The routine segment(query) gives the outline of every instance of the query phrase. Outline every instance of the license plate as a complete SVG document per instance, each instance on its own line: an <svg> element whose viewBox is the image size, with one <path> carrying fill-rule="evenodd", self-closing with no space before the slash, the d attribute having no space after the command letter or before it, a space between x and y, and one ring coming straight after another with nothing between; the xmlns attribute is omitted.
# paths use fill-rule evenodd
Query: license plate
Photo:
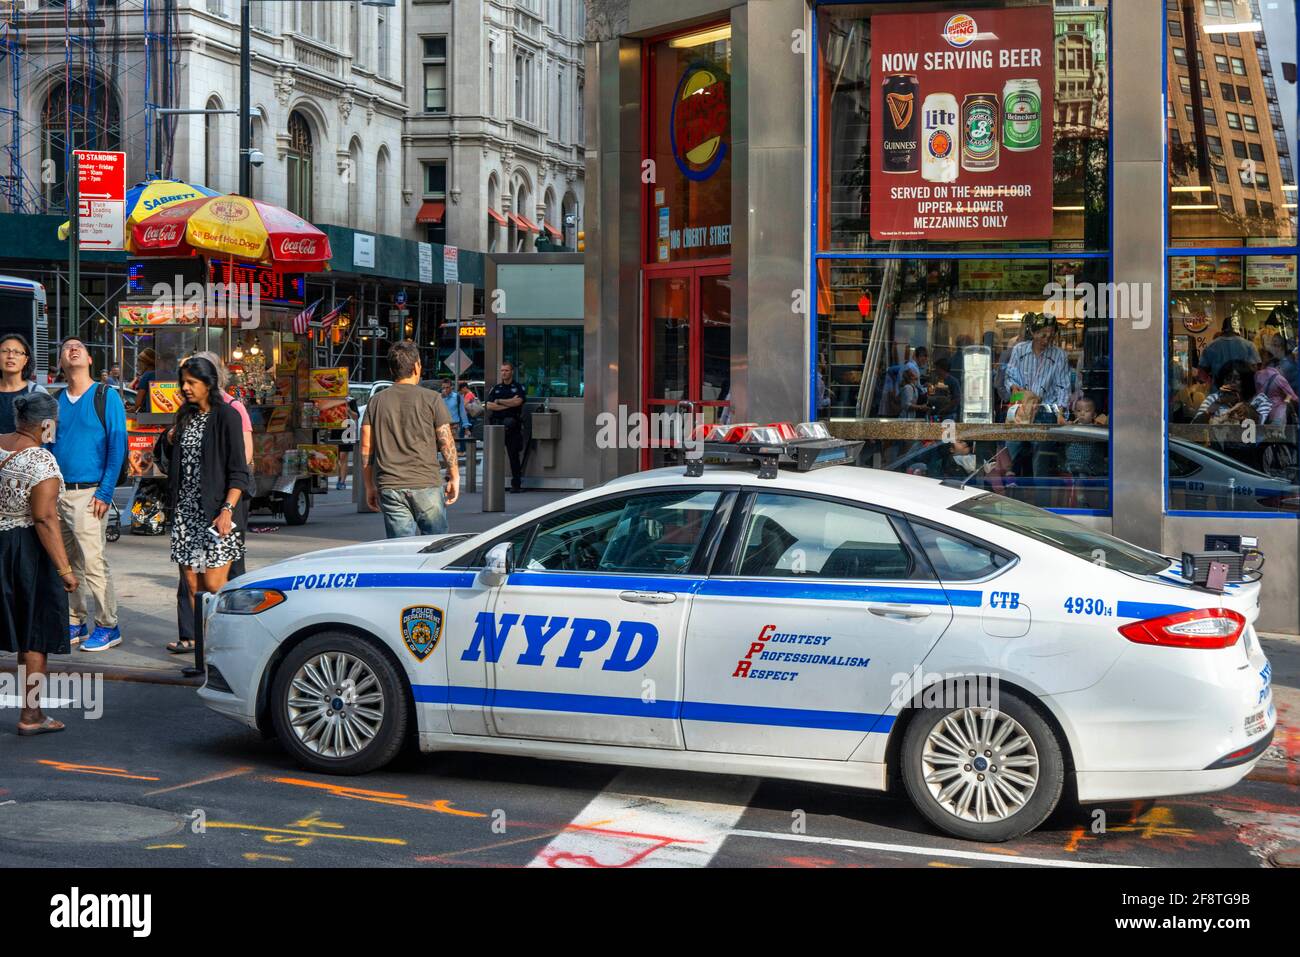
<svg viewBox="0 0 1300 957"><path fill-rule="evenodd" d="M1261 710L1246 717L1244 724L1244 729L1247 736L1254 736L1263 733L1267 726L1266 716L1268 712L1265 710Z"/></svg>

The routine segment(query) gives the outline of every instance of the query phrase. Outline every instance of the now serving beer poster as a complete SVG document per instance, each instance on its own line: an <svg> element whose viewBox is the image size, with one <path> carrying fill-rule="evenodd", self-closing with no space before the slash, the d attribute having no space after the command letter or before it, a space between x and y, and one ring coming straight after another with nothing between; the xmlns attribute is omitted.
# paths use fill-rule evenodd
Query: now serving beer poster
<svg viewBox="0 0 1300 957"><path fill-rule="evenodd" d="M1044 6L1011 9L872 16L870 224L873 240L1018 240L1050 238L1052 231L1052 139L1054 52L1052 9Z"/></svg>

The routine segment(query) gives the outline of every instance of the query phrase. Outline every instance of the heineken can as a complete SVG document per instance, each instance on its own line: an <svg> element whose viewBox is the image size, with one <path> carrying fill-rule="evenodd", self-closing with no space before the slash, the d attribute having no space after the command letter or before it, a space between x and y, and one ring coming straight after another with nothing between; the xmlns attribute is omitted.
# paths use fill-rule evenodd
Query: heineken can
<svg viewBox="0 0 1300 957"><path fill-rule="evenodd" d="M918 83L916 76L907 74L895 74L887 77L883 85L882 98L883 157L882 168L885 173L914 173L920 170L919 115L917 108Z"/></svg>
<svg viewBox="0 0 1300 957"><path fill-rule="evenodd" d="M1031 151L1040 147L1042 138L1041 93L1038 81L1033 79L1014 79L1006 82L1002 96L1003 124L1002 145L1005 149L1016 152Z"/></svg>
<svg viewBox="0 0 1300 957"><path fill-rule="evenodd" d="M958 133L959 119L959 110L956 96L948 93L929 94L924 100L922 114L922 178L929 182L946 183L955 182L958 176L960 146Z"/></svg>
<svg viewBox="0 0 1300 957"><path fill-rule="evenodd" d="M962 169L973 172L991 171L998 168L1000 156L1000 140L998 128L999 102L996 93L978 93L967 95L962 103L962 128L961 163Z"/></svg>

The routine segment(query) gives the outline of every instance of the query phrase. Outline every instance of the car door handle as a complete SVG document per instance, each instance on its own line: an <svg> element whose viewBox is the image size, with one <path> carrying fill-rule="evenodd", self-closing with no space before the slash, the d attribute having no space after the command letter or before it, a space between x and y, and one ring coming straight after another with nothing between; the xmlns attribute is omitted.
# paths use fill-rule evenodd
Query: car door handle
<svg viewBox="0 0 1300 957"><path fill-rule="evenodd" d="M675 602L677 597L674 593L654 591L621 591L619 597L624 601L647 604L666 604Z"/></svg>
<svg viewBox="0 0 1300 957"><path fill-rule="evenodd" d="M932 613L929 608L920 608L905 604L868 604L868 609L872 614L882 617L895 617L909 619L922 619L927 617Z"/></svg>

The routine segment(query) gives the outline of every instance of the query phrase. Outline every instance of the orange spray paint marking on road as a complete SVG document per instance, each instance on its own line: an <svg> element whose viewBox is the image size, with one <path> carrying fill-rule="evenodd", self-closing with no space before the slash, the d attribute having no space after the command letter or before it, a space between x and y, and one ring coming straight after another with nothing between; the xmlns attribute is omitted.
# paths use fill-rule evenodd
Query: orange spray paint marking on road
<svg viewBox="0 0 1300 957"><path fill-rule="evenodd" d="M76 764L67 762L43 759L38 759L37 763L53 767L60 771L108 776L134 780L159 781L159 777L130 774L126 769Z"/></svg>
<svg viewBox="0 0 1300 957"><path fill-rule="evenodd" d="M153 845L145 847L147 850L170 849L181 849L186 847L188 845L182 844L160 844L158 845Z"/></svg>
<svg viewBox="0 0 1300 957"><path fill-rule="evenodd" d="M152 796L215 782L246 774L252 771L252 767L247 766L236 768L221 772L189 782L145 792L145 796Z"/></svg>
<svg viewBox="0 0 1300 957"><path fill-rule="evenodd" d="M230 822L209 822L205 826L209 829L219 829L242 830L273 835L312 839L330 839L400 846L406 846L407 842L403 839L330 833L322 833L295 830L287 827L272 827L250 824Z"/></svg>
<svg viewBox="0 0 1300 957"><path fill-rule="evenodd" d="M245 852L242 856L244 860L252 862L257 861L264 860L282 862L292 862L293 858L277 855L264 854L253 852Z"/></svg>
<svg viewBox="0 0 1300 957"><path fill-rule="evenodd" d="M488 817L485 813L469 811L455 808L449 800L417 801L412 799L406 794L376 791L302 779L282 777L269 779L275 783L322 790L334 796L359 800L390 806L401 807L463 817L480 818Z"/></svg>

